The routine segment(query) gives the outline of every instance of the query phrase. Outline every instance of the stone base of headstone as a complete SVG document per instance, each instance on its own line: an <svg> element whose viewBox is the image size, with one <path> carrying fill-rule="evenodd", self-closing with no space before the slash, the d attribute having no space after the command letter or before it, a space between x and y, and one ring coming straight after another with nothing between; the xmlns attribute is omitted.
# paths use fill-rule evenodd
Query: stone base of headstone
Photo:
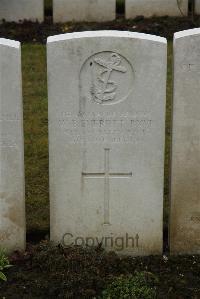
<svg viewBox="0 0 200 299"><path fill-rule="evenodd" d="M43 22L44 20L44 0L1 0L0 3L0 21L1 23L4 19L6 22L22 22L25 20L34 22L38 21L39 22Z"/></svg>
<svg viewBox="0 0 200 299"><path fill-rule="evenodd" d="M53 18L55 23L73 21L97 22L99 22L114 20L116 17L116 0L62 0L56 1L58 0L53 0Z"/></svg>
<svg viewBox="0 0 200 299"><path fill-rule="evenodd" d="M195 0L195 14L200 15L200 0Z"/></svg>
<svg viewBox="0 0 200 299"><path fill-rule="evenodd" d="M127 19L134 18L138 16L150 17L155 16L187 16L188 14L188 0L135 0L125 0L126 10L126 17Z"/></svg>

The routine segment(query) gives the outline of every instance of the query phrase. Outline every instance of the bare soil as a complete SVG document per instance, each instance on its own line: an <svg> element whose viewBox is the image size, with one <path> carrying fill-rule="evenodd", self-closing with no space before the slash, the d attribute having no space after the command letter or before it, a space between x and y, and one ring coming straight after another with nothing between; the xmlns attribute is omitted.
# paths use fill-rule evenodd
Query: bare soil
<svg viewBox="0 0 200 299"><path fill-rule="evenodd" d="M200 16L190 17L185 17L175 18L170 17L154 18L145 19L144 17L138 17L133 20L126 20L119 16L116 21L101 23L76 23L54 24L52 22L52 18L48 16L43 24L36 23L26 22L20 24L10 23L4 23L0 25L0 36L6 38L15 39L22 42L34 42L45 43L48 36L70 32L78 31L93 30L122 30L133 31L162 36L171 39L173 36L174 32L194 28L200 26Z"/></svg>
<svg viewBox="0 0 200 299"><path fill-rule="evenodd" d="M136 271L146 271L155 275L157 279L156 286L158 299L200 299L200 256L191 256L171 257L163 256L139 257L135 258L131 257L127 257L121 258L114 253L106 253L100 248L92 248L82 249L77 247L64 249L60 246L52 246L48 241L44 241L37 245L28 245L28 249L25 253L15 252L11 257L12 268L7 271L8 282L0 282L0 294L1 298L10 298L14 299L31 298L56 298L89 299L100 298L102 292L113 278L122 274L127 275L132 274Z"/></svg>

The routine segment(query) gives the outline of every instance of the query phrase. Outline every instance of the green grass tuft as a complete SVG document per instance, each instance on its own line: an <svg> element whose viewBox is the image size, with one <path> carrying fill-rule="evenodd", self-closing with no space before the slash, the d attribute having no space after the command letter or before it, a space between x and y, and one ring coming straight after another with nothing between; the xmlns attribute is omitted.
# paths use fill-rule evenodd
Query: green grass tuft
<svg viewBox="0 0 200 299"><path fill-rule="evenodd" d="M49 226L49 216L48 169L48 125L47 102L47 90L46 67L46 46L41 45L26 44L22 46L22 58L23 80L24 113L25 148L25 165L26 187L27 219L27 225L28 231L37 230L48 230Z"/></svg>
<svg viewBox="0 0 200 299"><path fill-rule="evenodd" d="M155 283L156 285L157 280L153 274L152 273L144 272L136 272L135 275L131 275L127 276L122 275L122 276L115 278L111 284L109 284L107 288L103 293L102 299L155 299L156 297L156 288Z"/></svg>

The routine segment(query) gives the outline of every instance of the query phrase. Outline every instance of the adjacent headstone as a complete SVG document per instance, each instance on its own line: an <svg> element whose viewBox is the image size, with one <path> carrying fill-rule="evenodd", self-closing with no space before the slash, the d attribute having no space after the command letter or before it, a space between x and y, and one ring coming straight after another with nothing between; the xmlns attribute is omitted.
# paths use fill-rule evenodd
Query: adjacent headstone
<svg viewBox="0 0 200 299"><path fill-rule="evenodd" d="M200 13L200 0L195 0L195 13L199 15Z"/></svg>
<svg viewBox="0 0 200 299"><path fill-rule="evenodd" d="M159 37L137 33L110 31L99 31L67 34L48 38L48 67L49 113L50 166L51 240L61 242L65 245L96 245L100 244L108 250L114 250L124 254L141 255L158 254L162 252L163 202L163 178L165 122L166 59L166 39Z"/></svg>
<svg viewBox="0 0 200 299"><path fill-rule="evenodd" d="M174 39L174 87L173 122L172 147L171 202L170 237L171 254L200 254L200 169L199 165L200 159L200 103L199 99L200 89L200 64L199 60L200 54L200 29L194 29L176 33Z"/></svg>
<svg viewBox="0 0 200 299"><path fill-rule="evenodd" d="M10 251L16 249L24 249L25 245L25 212L24 189L24 169L23 146L23 127L22 123L23 119L22 110L21 65L21 58L20 43L13 41L4 39L0 39L0 246Z"/></svg>
<svg viewBox="0 0 200 299"><path fill-rule="evenodd" d="M187 16L188 14L188 0L136 0L125 0L126 10L126 18L134 18L138 16L150 17L155 16Z"/></svg>
<svg viewBox="0 0 200 299"><path fill-rule="evenodd" d="M65 22L72 21L101 22L105 21L114 20L116 16L116 0L53 0L53 16L54 22Z"/></svg>
<svg viewBox="0 0 200 299"><path fill-rule="evenodd" d="M36 22L36 21L41 22L43 22L44 18L44 0L0 0L0 23L3 19L4 20L8 22L18 22L26 20Z"/></svg>

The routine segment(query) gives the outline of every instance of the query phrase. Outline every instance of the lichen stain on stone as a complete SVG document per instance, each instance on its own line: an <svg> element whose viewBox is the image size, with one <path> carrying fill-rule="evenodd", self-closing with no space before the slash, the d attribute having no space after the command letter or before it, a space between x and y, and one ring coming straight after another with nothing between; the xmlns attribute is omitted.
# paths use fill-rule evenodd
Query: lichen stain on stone
<svg viewBox="0 0 200 299"><path fill-rule="evenodd" d="M2 200L6 198L6 192L0 192L0 200Z"/></svg>
<svg viewBox="0 0 200 299"><path fill-rule="evenodd" d="M12 198L10 198L6 200L8 204L8 206L5 213L4 212L3 216L11 221L15 226L20 227L24 227L24 214L21 206L17 200Z"/></svg>
<svg viewBox="0 0 200 299"><path fill-rule="evenodd" d="M10 240L10 236L12 235L11 231L10 233L9 230L3 230L5 231L0 231L0 242L7 241L5 240Z"/></svg>

